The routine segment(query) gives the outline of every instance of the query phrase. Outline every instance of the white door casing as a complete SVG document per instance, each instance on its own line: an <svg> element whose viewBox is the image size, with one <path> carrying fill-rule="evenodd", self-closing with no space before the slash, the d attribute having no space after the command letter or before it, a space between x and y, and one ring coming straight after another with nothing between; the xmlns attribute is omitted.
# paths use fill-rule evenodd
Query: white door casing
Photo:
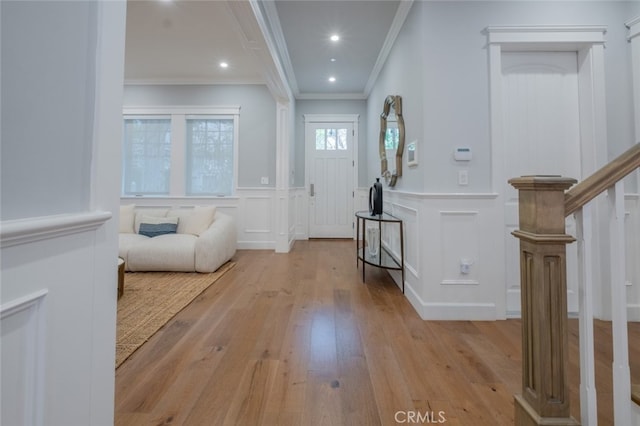
<svg viewBox="0 0 640 426"><path fill-rule="evenodd" d="M541 175L560 175L580 180L580 141L577 60L577 52L503 52L502 59L503 132L505 144L504 170L508 176ZM510 233L518 227L518 192L504 180L502 192L504 196L506 260L507 312L516 312L520 310L520 276L518 242ZM577 312L577 255L576 244L567 245L567 282L569 311ZM567 219L567 232L575 234L575 221L572 216Z"/></svg>
<svg viewBox="0 0 640 426"><path fill-rule="evenodd" d="M595 26L554 26L512 27L487 27L486 31L488 38L490 93L492 184L494 191L499 194L497 200L505 229L514 222L508 219L507 205L509 196L506 192L505 183L514 176L512 169L508 169L508 142L505 137L504 121L506 106L504 105L503 86L503 55L507 52L573 52L577 57L578 106L580 169L579 176L572 177L588 176L607 161L606 112L604 70L604 35L607 27ZM495 296L498 316L520 316L519 289L513 288L513 270L507 278L507 265L503 276L506 287L497 286ZM505 243L497 247L503 254L506 263L519 265L517 240L512 235L502 238ZM593 228L593 245L598 248L599 236L597 226ZM595 277L599 274L600 266L597 258L591 265ZM570 299L569 312L575 311ZM574 248L568 246L569 259ZM594 208L594 217L598 218L598 209ZM566 232L573 233L574 229L568 228ZM541 174L540 169L531 173ZM570 262L567 269L574 269ZM554 175L564 171L554 171ZM515 273L516 278L519 282L519 275Z"/></svg>
<svg viewBox="0 0 640 426"><path fill-rule="evenodd" d="M354 202L354 184L357 175L355 161L357 149L357 116L350 115L344 116L305 115L306 182L309 197L308 236L312 238L353 238Z"/></svg>

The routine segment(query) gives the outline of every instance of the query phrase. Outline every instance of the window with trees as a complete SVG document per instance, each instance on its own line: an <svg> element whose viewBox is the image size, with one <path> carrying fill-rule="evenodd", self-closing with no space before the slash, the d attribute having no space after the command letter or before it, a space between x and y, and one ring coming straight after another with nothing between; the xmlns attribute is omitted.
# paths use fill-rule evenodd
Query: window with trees
<svg viewBox="0 0 640 426"><path fill-rule="evenodd" d="M124 112L122 195L127 196L228 196L234 194L237 175L237 147L239 112L239 107L212 108L184 108L128 108Z"/></svg>

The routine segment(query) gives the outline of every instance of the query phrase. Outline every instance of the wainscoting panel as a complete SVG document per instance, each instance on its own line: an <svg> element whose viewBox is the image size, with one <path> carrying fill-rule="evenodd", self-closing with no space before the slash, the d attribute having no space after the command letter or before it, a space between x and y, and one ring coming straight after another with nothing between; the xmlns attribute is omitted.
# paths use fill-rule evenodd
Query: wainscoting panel
<svg viewBox="0 0 640 426"><path fill-rule="evenodd" d="M625 197L625 226L626 248L626 279L627 291L628 321L640 321L640 262L637 261L640 259L640 194L627 194Z"/></svg>
<svg viewBox="0 0 640 426"><path fill-rule="evenodd" d="M506 297L507 315L515 317L520 317L521 296L520 287L520 252L519 240L510 233L519 227L510 225L504 227L503 233L505 248L505 277Z"/></svg>
<svg viewBox="0 0 640 426"><path fill-rule="evenodd" d="M46 323L45 298L48 290L42 290L9 302L4 302L0 308L1 334L2 344L0 356L4 364L12 368L2 368L2 411L0 423L8 425L43 425L45 381L45 375L44 363L46 347Z"/></svg>
<svg viewBox="0 0 640 426"><path fill-rule="evenodd" d="M478 232L478 211L440 211L440 243L442 248L441 269L440 273L442 277L441 285L478 285L478 274L474 266L480 259Z"/></svg>
<svg viewBox="0 0 640 426"><path fill-rule="evenodd" d="M418 242L419 228L418 209L396 203L391 203L390 213L394 216L403 220L405 252L405 263L406 273L412 274L416 279L420 279L420 265L418 260L420 257L420 246ZM398 259L400 256L400 247L397 245L391 247L393 253ZM389 226L390 229L398 230L398 226Z"/></svg>
<svg viewBox="0 0 640 426"><path fill-rule="evenodd" d="M294 199L295 199L293 207L294 209L294 213L295 239L300 240L308 240L308 194L306 188L302 187L298 187L293 190Z"/></svg>
<svg viewBox="0 0 640 426"><path fill-rule="evenodd" d="M405 252L406 272L405 295L423 319L444 320L493 320L505 317L504 256L501 215L495 213L501 210L496 194L430 194L410 193L395 191L385 191L385 210L405 221ZM468 265L468 271L461 272L461 263ZM390 274L399 283L398 274Z"/></svg>
<svg viewBox="0 0 640 426"><path fill-rule="evenodd" d="M0 304L1 341L0 368L2 372L2 388L0 394L1 415L0 423L4 425L91 424L93 420L92 397L102 389L113 390L107 386L100 386L101 380L113 379L113 352L113 340L115 336L115 310L117 294L117 244L115 237L116 228L111 212L96 211L5 221L0 224L0 256L2 275L2 288Z"/></svg>
<svg viewBox="0 0 640 426"><path fill-rule="evenodd" d="M245 234L270 234L273 232L272 223L273 217L272 213L273 205L273 198L269 196L246 196L241 203L241 215L243 219L241 231Z"/></svg>
<svg viewBox="0 0 640 426"><path fill-rule="evenodd" d="M295 189L290 189L288 193L289 198L288 209L288 235L289 247L292 248L295 242L296 238L297 219L296 216L297 208L296 204L298 199Z"/></svg>

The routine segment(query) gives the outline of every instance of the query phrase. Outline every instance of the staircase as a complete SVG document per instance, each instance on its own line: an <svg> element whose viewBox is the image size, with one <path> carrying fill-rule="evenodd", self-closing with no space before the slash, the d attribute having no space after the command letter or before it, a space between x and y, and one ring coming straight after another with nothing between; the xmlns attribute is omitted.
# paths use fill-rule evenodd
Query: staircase
<svg viewBox="0 0 640 426"><path fill-rule="evenodd" d="M615 426L640 426L640 384L631 384L629 370L625 273L624 196L623 178L640 167L640 144L636 144L603 168L575 186L576 180L558 176L530 176L511 179L509 183L519 190L519 210L520 228L512 233L520 240L523 366L522 393L515 396L515 424L519 426L530 425L580 425L570 414L569 393L567 383L567 340L566 245L578 240L580 294L579 307L580 372L581 380L580 391L581 425L597 426L593 318L593 270L591 266L596 255L592 240L594 200L598 195L607 192L606 207L598 211L608 219L609 252L613 341L613 394ZM576 215L577 238L565 233L565 216Z"/></svg>

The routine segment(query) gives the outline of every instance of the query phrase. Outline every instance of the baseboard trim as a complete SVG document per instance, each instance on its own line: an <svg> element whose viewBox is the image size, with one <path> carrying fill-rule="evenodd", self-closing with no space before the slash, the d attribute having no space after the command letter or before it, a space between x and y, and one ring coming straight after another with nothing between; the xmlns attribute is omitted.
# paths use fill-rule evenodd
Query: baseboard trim
<svg viewBox="0 0 640 426"><path fill-rule="evenodd" d="M419 297L411 290L409 293L405 292L410 302L423 320L442 320L453 321L457 320L480 321L494 321L498 319L496 312L496 305L492 303L429 303L421 302Z"/></svg>
<svg viewBox="0 0 640 426"><path fill-rule="evenodd" d="M628 321L639 322L640 322L640 304L628 304L627 307L627 316Z"/></svg>
<svg viewBox="0 0 640 426"><path fill-rule="evenodd" d="M272 241L238 241L237 248L243 250L275 250L275 243Z"/></svg>

